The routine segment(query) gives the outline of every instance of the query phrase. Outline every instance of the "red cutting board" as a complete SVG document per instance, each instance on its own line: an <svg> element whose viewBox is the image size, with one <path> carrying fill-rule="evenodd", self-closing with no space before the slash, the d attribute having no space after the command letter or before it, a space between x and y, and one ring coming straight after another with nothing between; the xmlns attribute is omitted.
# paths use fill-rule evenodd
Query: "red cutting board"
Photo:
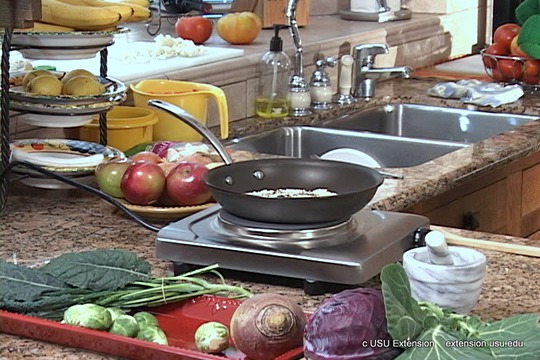
<svg viewBox="0 0 540 360"><path fill-rule="evenodd" d="M149 309L158 319L159 325L165 332L169 342L168 346L158 344L80 327L62 324L58 322L8 312L0 310L0 332L38 340L134 360L222 360L226 359L239 360L247 360L246 356L233 347L228 348L223 356L207 354L198 351L194 343L194 334L198 326L208 321L217 321L229 326L232 316L241 301L208 295L195 298L179 303ZM302 358L302 348L297 348L280 356L275 360L290 360Z"/></svg>

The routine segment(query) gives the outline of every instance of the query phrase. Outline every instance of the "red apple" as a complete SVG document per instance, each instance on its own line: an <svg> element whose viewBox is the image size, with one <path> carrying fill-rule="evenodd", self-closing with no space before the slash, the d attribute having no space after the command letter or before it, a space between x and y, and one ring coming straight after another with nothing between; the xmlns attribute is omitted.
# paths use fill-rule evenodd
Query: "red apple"
<svg viewBox="0 0 540 360"><path fill-rule="evenodd" d="M169 198L177 205L186 206L203 204L209 201L212 196L208 188L203 179L204 174L208 171L205 165L197 163L187 162L181 162L168 174L166 182L166 192Z"/></svg>
<svg viewBox="0 0 540 360"><path fill-rule="evenodd" d="M133 163L133 161L129 159L117 159L106 162L100 163L95 170L96 181L99 189L105 193L117 198L123 198L123 194L120 188L121 180L127 168L129 168Z"/></svg>
<svg viewBox="0 0 540 360"><path fill-rule="evenodd" d="M150 151L142 151L131 156L130 159L134 161L135 162L139 161L143 161L152 162L158 164L162 162L163 160L159 155Z"/></svg>
<svg viewBox="0 0 540 360"><path fill-rule="evenodd" d="M125 199L133 204L140 205L148 205L157 201L160 197L164 189L166 177L160 166L151 162L140 161L133 164L126 170L122 178L120 186Z"/></svg>

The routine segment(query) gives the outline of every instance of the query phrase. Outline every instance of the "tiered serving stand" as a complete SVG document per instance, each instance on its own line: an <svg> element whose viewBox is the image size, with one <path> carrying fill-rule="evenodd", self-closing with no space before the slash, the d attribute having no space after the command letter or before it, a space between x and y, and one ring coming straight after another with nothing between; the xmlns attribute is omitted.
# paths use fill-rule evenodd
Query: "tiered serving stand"
<svg viewBox="0 0 540 360"><path fill-rule="evenodd" d="M1 159L0 166L0 174L6 169L10 162L10 110L22 111L10 104L10 50L33 49L33 43L17 42L13 41L14 29L31 27L33 21L41 18L41 0L0 0L0 29L3 37L2 46L1 68L2 72L0 90L1 90L0 148ZM106 111L110 108L97 106L95 111L85 111L86 114L99 114L99 126L100 144L107 145L107 136ZM99 51L100 57L100 77L107 78L107 60L108 52L107 47L113 44L112 40L103 44ZM8 189L8 179L6 175L0 184L0 213L5 209ZM45 50L50 53L57 49L63 52L70 51L81 51L81 47L72 43L70 48L44 45ZM39 37L40 33L15 33L20 38ZM39 108L30 108L21 110L32 113L40 113ZM113 104L125 101L125 92L122 96L117 97ZM60 106L59 115L68 115L72 112L67 109L65 114L61 114L63 110ZM62 38L63 34L57 34L58 38ZM86 35L81 33L82 37Z"/></svg>

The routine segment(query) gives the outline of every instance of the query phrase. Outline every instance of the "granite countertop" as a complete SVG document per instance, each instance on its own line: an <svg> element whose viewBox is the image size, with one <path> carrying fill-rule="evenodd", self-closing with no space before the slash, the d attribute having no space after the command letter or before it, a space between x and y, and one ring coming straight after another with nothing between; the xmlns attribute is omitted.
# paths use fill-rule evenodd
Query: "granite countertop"
<svg viewBox="0 0 540 360"><path fill-rule="evenodd" d="M48 190L31 188L13 181L9 190L6 209L0 216L0 256L9 262L14 259L23 264L38 264L68 251L78 251L103 248L130 249L152 264L155 274L159 276L172 272L169 263L156 258L154 254L155 233L122 216L108 203L80 190ZM540 149L540 124L530 123L509 132L467 147L416 167L390 170L404 176L404 180L386 180L368 206L374 209L397 210L447 190L464 180L502 165ZM483 251L488 259L488 272L479 302L473 312L486 320L494 319L525 312L540 312L538 298L540 279L540 259L491 251ZM281 124L316 124L328 117L376 103L393 102L419 103L460 107L465 106L457 101L443 101L425 96L426 89L438 80L429 79L416 80L393 80L378 84L377 99L305 118L287 119L278 122L248 119L235 125L233 131L238 135L260 131ZM62 359L111 359L107 357L41 342L0 334L0 358L12 359L33 358ZM327 295L306 296L301 289L243 281L244 286L254 292L276 292L288 295L298 301L306 311L313 311ZM539 114L539 95L529 95L514 104L493 110L518 113ZM449 229L459 234L475 238L539 246L537 242L519 238ZM378 285L375 278L371 285ZM238 284L237 279L230 282Z"/></svg>

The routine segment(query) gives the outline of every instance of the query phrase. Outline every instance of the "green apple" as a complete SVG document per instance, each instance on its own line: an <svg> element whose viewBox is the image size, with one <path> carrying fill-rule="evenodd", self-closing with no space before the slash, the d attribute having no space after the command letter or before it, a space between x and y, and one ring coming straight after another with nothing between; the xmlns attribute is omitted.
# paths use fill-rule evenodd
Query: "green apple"
<svg viewBox="0 0 540 360"><path fill-rule="evenodd" d="M96 181L99 189L105 193L116 198L122 198L124 197L120 186L122 178L125 172L133 163L133 161L129 159L114 159L98 165L95 170Z"/></svg>

